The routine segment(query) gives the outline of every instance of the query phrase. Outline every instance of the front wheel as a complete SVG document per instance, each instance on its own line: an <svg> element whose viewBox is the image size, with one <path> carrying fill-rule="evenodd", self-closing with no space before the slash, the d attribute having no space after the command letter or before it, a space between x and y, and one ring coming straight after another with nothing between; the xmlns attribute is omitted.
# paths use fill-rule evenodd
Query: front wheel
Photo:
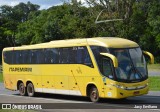
<svg viewBox="0 0 160 112"><path fill-rule="evenodd" d="M27 86L27 90L28 96L33 97L35 94L34 87L32 83L29 83Z"/></svg>
<svg viewBox="0 0 160 112"><path fill-rule="evenodd" d="M97 90L97 88L93 86L94 87L91 87L89 96L91 101L94 102L98 102L99 98L98 88Z"/></svg>

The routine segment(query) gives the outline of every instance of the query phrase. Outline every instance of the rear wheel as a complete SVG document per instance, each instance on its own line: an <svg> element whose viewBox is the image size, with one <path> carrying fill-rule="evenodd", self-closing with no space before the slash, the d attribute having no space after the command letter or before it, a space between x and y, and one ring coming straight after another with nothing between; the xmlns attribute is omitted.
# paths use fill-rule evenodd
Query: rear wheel
<svg viewBox="0 0 160 112"><path fill-rule="evenodd" d="M26 88L22 82L21 82L18 87L20 95L23 96L27 95L26 94Z"/></svg>
<svg viewBox="0 0 160 112"><path fill-rule="evenodd" d="M99 98L99 96L98 89L94 86L92 87L91 87L89 96L91 101L94 102L98 102Z"/></svg>
<svg viewBox="0 0 160 112"><path fill-rule="evenodd" d="M35 94L34 87L32 83L29 83L27 86L27 92L28 96L33 97Z"/></svg>

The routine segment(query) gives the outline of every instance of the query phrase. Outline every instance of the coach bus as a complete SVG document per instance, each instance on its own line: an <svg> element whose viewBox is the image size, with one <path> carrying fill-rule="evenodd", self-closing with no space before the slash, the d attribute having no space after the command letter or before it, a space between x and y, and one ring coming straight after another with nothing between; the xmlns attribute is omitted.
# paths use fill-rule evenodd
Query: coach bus
<svg viewBox="0 0 160 112"><path fill-rule="evenodd" d="M126 39L115 37L95 37L97 38L77 39L61 40L38 44L32 45L27 45L16 47L12 47L4 48L2 54L3 68L4 84L5 88L12 90L19 90L21 96L27 95L31 97L35 95L36 92L49 93L62 94L84 96L88 96L92 102L97 102L101 98L108 98L119 99L147 94L149 90L148 83L148 77L147 66L143 53L149 56L152 64L154 62L154 58L152 54L146 51L142 51L138 44L132 41Z"/></svg>

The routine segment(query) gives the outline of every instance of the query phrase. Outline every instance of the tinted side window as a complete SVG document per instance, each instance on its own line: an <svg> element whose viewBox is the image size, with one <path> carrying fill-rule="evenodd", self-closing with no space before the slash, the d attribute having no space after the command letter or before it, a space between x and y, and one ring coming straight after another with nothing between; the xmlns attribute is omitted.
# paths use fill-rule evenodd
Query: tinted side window
<svg viewBox="0 0 160 112"><path fill-rule="evenodd" d="M16 62L16 51L12 51L12 56L11 54L12 58L12 62L9 64L15 64Z"/></svg>
<svg viewBox="0 0 160 112"><path fill-rule="evenodd" d="M106 75L104 76L108 77L112 79L113 79L113 75L112 68L111 64L110 59L106 58L103 58L103 73L102 71L103 75Z"/></svg>
<svg viewBox="0 0 160 112"><path fill-rule="evenodd" d="M101 57L100 53L107 53L108 52L107 48L99 46L91 46L91 49L93 53L99 68L101 72L103 72L102 69L102 55Z"/></svg>
<svg viewBox="0 0 160 112"><path fill-rule="evenodd" d="M97 61L98 61L101 56L100 53L107 53L108 52L107 48L99 46L91 46L92 51Z"/></svg>
<svg viewBox="0 0 160 112"><path fill-rule="evenodd" d="M73 64L84 64L91 67L93 66L92 63L89 53L87 49L88 48L81 46L83 47L73 47L63 48L59 48L59 56L60 60L59 58L59 63L70 64L68 63Z"/></svg>
<svg viewBox="0 0 160 112"><path fill-rule="evenodd" d="M37 50L30 50L30 54L31 64L36 64L38 62L37 59Z"/></svg>
<svg viewBox="0 0 160 112"><path fill-rule="evenodd" d="M23 59L23 64L30 64L31 62L31 50L24 50L22 51L23 55L22 53Z"/></svg>
<svg viewBox="0 0 160 112"><path fill-rule="evenodd" d="M4 62L8 64L11 63L12 60L11 53L10 51L7 51L3 52L3 54Z"/></svg>
<svg viewBox="0 0 160 112"><path fill-rule="evenodd" d="M60 63L65 63L63 64L68 63L69 63L69 48L59 48L60 53L59 51L60 58L59 62L60 60Z"/></svg>
<svg viewBox="0 0 160 112"><path fill-rule="evenodd" d="M55 48L41 49L29 50L25 50L17 51L19 50L9 51L3 52L4 57L4 61L9 64L59 64L57 63L62 64L84 64L91 67L93 66L92 63L89 53L86 47L82 46L80 47L75 47L59 48Z"/></svg>
<svg viewBox="0 0 160 112"><path fill-rule="evenodd" d="M43 49L38 49L37 52L37 63L40 64L44 64L45 62L45 50Z"/></svg>
<svg viewBox="0 0 160 112"><path fill-rule="evenodd" d="M45 62L46 64L50 64L52 61L52 55L53 55L51 50L49 49L45 49Z"/></svg>
<svg viewBox="0 0 160 112"><path fill-rule="evenodd" d="M59 63L59 49L57 48L52 48L51 50L53 54L52 57L52 63L56 63L55 64Z"/></svg>
<svg viewBox="0 0 160 112"><path fill-rule="evenodd" d="M59 62L59 49L57 48L48 48L50 49L45 49L44 55L45 57L45 63L48 64L58 64ZM61 61L63 61L62 59ZM61 51L61 53L62 53L62 52Z"/></svg>
<svg viewBox="0 0 160 112"><path fill-rule="evenodd" d="M69 55L68 53L69 57L68 55L69 59L69 63L70 63L73 64L71 63L76 64L77 62L77 54L76 56L77 52L77 47L70 47L69 49L68 47Z"/></svg>
<svg viewBox="0 0 160 112"><path fill-rule="evenodd" d="M10 64L19 64L23 63L23 61L22 52L20 51L7 51L5 52L4 53L4 62Z"/></svg>
<svg viewBox="0 0 160 112"><path fill-rule="evenodd" d="M14 51L15 59L15 64L21 64L23 60L22 58L22 54L21 51ZM14 60L14 59L13 58L13 60Z"/></svg>
<svg viewBox="0 0 160 112"><path fill-rule="evenodd" d="M92 63L89 53L86 47L78 47L77 50L77 63L84 64L88 66L92 66L91 67L93 66Z"/></svg>

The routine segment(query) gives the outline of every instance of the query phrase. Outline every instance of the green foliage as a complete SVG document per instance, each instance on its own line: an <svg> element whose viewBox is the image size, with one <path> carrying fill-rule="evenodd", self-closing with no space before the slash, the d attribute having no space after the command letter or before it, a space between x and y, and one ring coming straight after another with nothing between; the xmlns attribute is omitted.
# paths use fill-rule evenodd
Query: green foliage
<svg viewBox="0 0 160 112"><path fill-rule="evenodd" d="M4 74L0 73L0 82L3 82L3 75Z"/></svg>
<svg viewBox="0 0 160 112"><path fill-rule="evenodd" d="M89 15L88 8L84 7L78 7L78 9L73 5L67 4L65 4L61 6L57 6L50 8L51 9L41 11L38 15L33 15L33 13L30 13L31 17L32 18L18 26L18 32L16 35L16 42L20 44L31 44L36 43L47 42L53 40L65 39L72 38L81 38L90 37L94 36L94 35L96 31L96 25L94 24L92 25L94 19L87 16Z"/></svg>
<svg viewBox="0 0 160 112"><path fill-rule="evenodd" d="M15 36L17 32L17 29L18 25L22 25L20 24L28 20L27 18L28 18L29 13L36 11L39 9L39 6L31 3L29 1L27 4L23 3L19 3L19 4L13 7L5 5L4 5L0 7L1 11L1 19L0 17L1 23L1 27L5 30L1 30L3 31L1 35L0 36L3 36L4 39L8 41L9 42L4 44L9 44L6 46L14 46L16 44L15 41Z"/></svg>
<svg viewBox="0 0 160 112"><path fill-rule="evenodd" d="M38 10L39 6L35 4L28 2L27 4L23 3L18 4L18 5L13 7L4 5L0 7L1 11L0 26L0 30L1 48L8 46L20 45L33 44L55 40L74 38L88 38L101 36L104 37L109 37L113 36L126 38L134 41L138 43L142 49L149 51L154 54L157 63L160 63L160 16L159 12L160 12L160 0L125 0L127 1L119 0L117 2L114 0L107 1L105 0L87 0L90 7L86 7L82 6L81 2L77 2L77 0L72 0L71 3L65 3L59 6L54 6L46 10ZM123 18L123 21L118 21L96 24L95 25L95 21L100 11L104 10L103 14L100 16L99 20L102 20L116 18Z"/></svg>
<svg viewBox="0 0 160 112"><path fill-rule="evenodd" d="M149 90L152 91L160 91L160 76L151 76L153 77L149 77Z"/></svg>
<svg viewBox="0 0 160 112"><path fill-rule="evenodd" d="M16 43L15 39L18 32L17 33L18 27L19 25L23 24L23 22L27 21L29 17L28 17L31 12L34 12L38 10L39 8L39 6L31 3L29 1L27 4L23 3L19 3L19 4L13 7L5 5L1 6L0 7L0 41L1 39L0 44L0 55L1 53L3 48L6 47L11 46L15 46L19 43ZM27 37L26 40L26 41L30 41ZM0 63L1 61L1 54L0 56ZM21 40L23 40L22 37ZM24 29L23 31L25 32Z"/></svg>

